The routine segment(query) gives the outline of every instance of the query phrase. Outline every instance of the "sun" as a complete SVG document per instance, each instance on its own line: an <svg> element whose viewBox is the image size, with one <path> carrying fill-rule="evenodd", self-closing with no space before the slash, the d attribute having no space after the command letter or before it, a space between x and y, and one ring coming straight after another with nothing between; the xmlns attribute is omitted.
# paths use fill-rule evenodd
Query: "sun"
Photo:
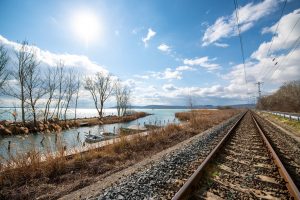
<svg viewBox="0 0 300 200"><path fill-rule="evenodd" d="M82 41L87 45L97 40L100 36L100 22L97 15L95 15L92 11L88 10L79 10L81 11L74 12L71 18L72 31L73 31L76 37Z"/></svg>

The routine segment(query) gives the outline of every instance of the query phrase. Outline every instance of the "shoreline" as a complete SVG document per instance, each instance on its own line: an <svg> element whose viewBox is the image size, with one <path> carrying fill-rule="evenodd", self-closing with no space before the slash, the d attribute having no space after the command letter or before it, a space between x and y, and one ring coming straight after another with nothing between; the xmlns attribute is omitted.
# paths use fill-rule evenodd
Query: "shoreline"
<svg viewBox="0 0 300 200"><path fill-rule="evenodd" d="M136 112L129 115L119 117L115 115L111 115L103 117L104 118L99 119L99 117L81 118L74 119L60 120L49 120L46 122L41 121L37 121L36 126L34 126L33 121L27 122L24 124L20 122L13 122L4 120L0 122L0 136L23 135L31 134L39 132L44 133L49 133L53 132L58 133L64 130L77 127L100 125L109 124L121 123L128 122L151 115L150 113L142 112Z"/></svg>

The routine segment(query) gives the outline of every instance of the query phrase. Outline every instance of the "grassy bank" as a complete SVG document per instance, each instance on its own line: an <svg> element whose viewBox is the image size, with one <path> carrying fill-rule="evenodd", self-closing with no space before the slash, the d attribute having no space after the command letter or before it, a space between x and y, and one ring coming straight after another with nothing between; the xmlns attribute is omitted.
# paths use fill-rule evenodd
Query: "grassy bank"
<svg viewBox="0 0 300 200"><path fill-rule="evenodd" d="M267 117L272 119L276 121L277 123L282 124L285 126L286 126L290 128L296 132L298 132L298 135L300 135L300 121L295 120L291 120L287 118L285 118L281 116L270 114L264 113L260 113L264 116L268 116Z"/></svg>
<svg viewBox="0 0 300 200"><path fill-rule="evenodd" d="M77 154L71 157L64 157L64 153L63 149L57 153L57 157L47 156L45 161L41 162L38 152L33 151L23 156L11 157L11 161L14 161L17 168L12 169L12 166L2 166L0 177L0 199L30 199L39 197L39 199L55 199L63 195L79 189L100 180L104 177L112 173L125 168L145 158L174 145L207 129L223 121L240 112L239 110L207 110L202 111L195 111L175 114L182 120L189 120L184 126L171 124L164 128L152 131L146 136L137 136L129 140L122 136L120 142L97 149L82 153Z"/></svg>

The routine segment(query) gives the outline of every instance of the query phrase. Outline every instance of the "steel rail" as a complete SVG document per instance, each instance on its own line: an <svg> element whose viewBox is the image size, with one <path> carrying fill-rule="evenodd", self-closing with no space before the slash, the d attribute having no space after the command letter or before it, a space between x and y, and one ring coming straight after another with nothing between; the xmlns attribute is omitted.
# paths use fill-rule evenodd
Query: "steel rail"
<svg viewBox="0 0 300 200"><path fill-rule="evenodd" d="M278 169L280 174L284 179L286 183L286 186L289 191L291 196L295 198L293 199L300 199L300 192L287 171L270 143L263 132L253 113L251 113L252 118L254 122L268 149Z"/></svg>
<svg viewBox="0 0 300 200"><path fill-rule="evenodd" d="M231 134L235 129L241 121L248 111L242 114L242 115L238 120L231 128L222 139L218 144L209 154L200 165L197 169L187 181L180 189L175 195L172 199L173 200L178 200L185 199L189 196L191 191L192 191L194 186L198 183L204 170L204 169L213 158L219 150L227 140Z"/></svg>
<svg viewBox="0 0 300 200"><path fill-rule="evenodd" d="M247 111L238 119L238 120L226 134L218 144L209 154L200 165L197 169L192 175L185 183L175 195L172 199L173 200L178 200L187 199L191 194L191 193L196 186L200 179L203 173L204 169L212 160L215 156L218 151L225 143L228 139L231 134L236 128L246 114L248 112L250 112L252 118L257 128L257 129L262 137L264 142L266 145L270 154L274 161L278 169L280 174L284 179L286 183L286 186L289 191L291 196L295 199L300 199L300 194L298 189L293 181L282 163L274 150L266 137L251 111Z"/></svg>

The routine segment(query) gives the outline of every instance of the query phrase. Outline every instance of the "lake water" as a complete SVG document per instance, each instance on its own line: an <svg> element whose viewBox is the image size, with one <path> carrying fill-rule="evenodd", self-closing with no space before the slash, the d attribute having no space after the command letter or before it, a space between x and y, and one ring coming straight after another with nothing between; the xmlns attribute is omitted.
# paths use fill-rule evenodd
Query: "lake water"
<svg viewBox="0 0 300 200"><path fill-rule="evenodd" d="M178 121L175 117L175 113L178 112L187 111L184 109L134 109L138 112L141 111L153 114L130 122L125 123L121 123L102 125L98 125L87 127L82 127L65 130L58 134L51 133L49 134L43 134L39 133L35 134L31 134L24 136L12 136L0 137L0 157L4 158L8 158L8 153L7 149L9 141L11 141L11 153L14 154L17 152L19 153L23 153L34 148L38 151L43 152L48 151L52 152L56 150L54 145L56 140L61 142L68 148L82 146L84 142L84 135L89 132L96 135L102 131L113 132L115 128L116 132L121 127L125 128L134 125L138 126L143 127L144 123L151 124L166 125L170 123L178 123ZM94 109L78 109L77 114L78 118L91 117L97 116L97 111ZM104 111L106 115L116 114L116 109L105 109ZM8 110L8 112L6 112L6 116L2 115L2 119L7 119L12 120ZM74 118L74 113L72 109L68 113L68 118ZM45 138L43 144L40 143L45 135Z"/></svg>

